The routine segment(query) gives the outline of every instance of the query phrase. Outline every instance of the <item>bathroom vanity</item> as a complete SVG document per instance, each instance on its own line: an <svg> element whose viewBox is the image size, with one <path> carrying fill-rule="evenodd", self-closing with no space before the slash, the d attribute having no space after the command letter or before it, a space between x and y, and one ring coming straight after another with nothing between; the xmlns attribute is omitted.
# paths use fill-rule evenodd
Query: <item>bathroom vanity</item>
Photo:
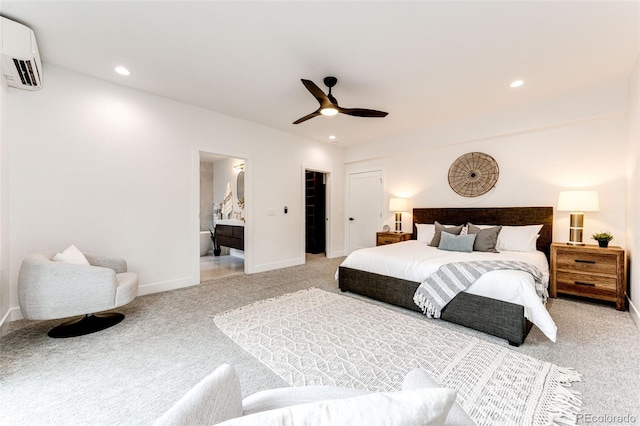
<svg viewBox="0 0 640 426"><path fill-rule="evenodd" d="M214 246L214 255L219 256L221 252L220 246L222 246L244 251L244 222L240 220L229 219L227 220L217 220L215 224L214 233L214 237L215 241Z"/></svg>

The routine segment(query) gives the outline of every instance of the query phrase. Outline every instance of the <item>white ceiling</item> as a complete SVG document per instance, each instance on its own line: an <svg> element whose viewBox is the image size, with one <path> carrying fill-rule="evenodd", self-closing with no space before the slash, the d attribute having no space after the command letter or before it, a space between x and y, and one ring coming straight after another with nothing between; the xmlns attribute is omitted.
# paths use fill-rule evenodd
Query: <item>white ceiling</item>
<svg viewBox="0 0 640 426"><path fill-rule="evenodd" d="M590 87L627 79L639 52L639 1L421 1L282 1L13 1L1 0L0 14L30 26L35 31L43 62L328 143L332 133L343 147L388 138L463 117L496 111ZM317 117L296 126L291 122L317 109L317 102L299 80L308 78L325 90L322 79L330 74L339 80L333 91L341 106L377 109L389 112L387 118ZM128 66L132 75L123 78L112 71L116 65ZM524 79L525 85L518 89L509 89L510 81Z"/></svg>

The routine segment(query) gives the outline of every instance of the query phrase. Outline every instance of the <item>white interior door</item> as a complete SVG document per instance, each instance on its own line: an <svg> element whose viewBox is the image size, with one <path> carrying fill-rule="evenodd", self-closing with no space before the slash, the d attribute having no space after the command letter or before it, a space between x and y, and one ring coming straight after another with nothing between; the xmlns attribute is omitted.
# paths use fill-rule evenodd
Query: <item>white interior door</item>
<svg viewBox="0 0 640 426"><path fill-rule="evenodd" d="M376 169L376 171L353 173L349 175L349 204L348 217L349 253L360 248L372 247L376 245L376 232L380 230L382 226L382 212L383 196L382 171Z"/></svg>

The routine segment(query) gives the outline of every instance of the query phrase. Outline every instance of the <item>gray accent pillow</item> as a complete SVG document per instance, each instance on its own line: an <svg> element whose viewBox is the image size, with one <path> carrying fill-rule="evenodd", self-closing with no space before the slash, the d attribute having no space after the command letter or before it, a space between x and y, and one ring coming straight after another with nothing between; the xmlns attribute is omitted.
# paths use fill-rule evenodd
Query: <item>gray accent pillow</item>
<svg viewBox="0 0 640 426"><path fill-rule="evenodd" d="M474 244L473 251L499 253L496 248L498 236L503 226L497 226L489 228L481 228L468 222L468 234L477 234Z"/></svg>
<svg viewBox="0 0 640 426"><path fill-rule="evenodd" d="M473 251L474 243L476 238L476 234L459 235L455 235L445 232L441 236L441 240L438 248L442 250L454 251L461 252L465 252L469 253Z"/></svg>
<svg viewBox="0 0 640 426"><path fill-rule="evenodd" d="M433 238L428 246L439 247L442 233L443 232L449 233L455 235L459 235L464 225L450 227L446 227L439 223L440 222L435 221L434 224L435 233Z"/></svg>

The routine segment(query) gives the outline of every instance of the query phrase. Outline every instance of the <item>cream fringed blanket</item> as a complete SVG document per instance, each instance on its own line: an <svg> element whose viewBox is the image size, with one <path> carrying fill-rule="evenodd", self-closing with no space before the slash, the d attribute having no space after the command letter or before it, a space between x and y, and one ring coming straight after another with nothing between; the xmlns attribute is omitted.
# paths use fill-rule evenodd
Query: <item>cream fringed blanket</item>
<svg viewBox="0 0 640 426"><path fill-rule="evenodd" d="M440 318L442 309L459 293L469 288L479 277L488 272L498 270L518 270L530 273L534 279L536 292L543 302L546 302L547 294L542 274L535 265L526 262L509 260L495 260L491 261L470 261L446 263L435 272L427 277L425 281L421 283L414 295L414 301L429 318Z"/></svg>
<svg viewBox="0 0 640 426"><path fill-rule="evenodd" d="M345 296L317 289L308 289L222 313L214 317L215 323L224 333L293 386L314 385L336 385L382 391L399 390L404 374L415 368L422 368L444 387L458 389L457 400L478 425L531 425L574 424L582 402L575 392L570 390L571 382L580 381L580 375L571 368L564 368L521 354L510 349L434 325L431 321Z"/></svg>

